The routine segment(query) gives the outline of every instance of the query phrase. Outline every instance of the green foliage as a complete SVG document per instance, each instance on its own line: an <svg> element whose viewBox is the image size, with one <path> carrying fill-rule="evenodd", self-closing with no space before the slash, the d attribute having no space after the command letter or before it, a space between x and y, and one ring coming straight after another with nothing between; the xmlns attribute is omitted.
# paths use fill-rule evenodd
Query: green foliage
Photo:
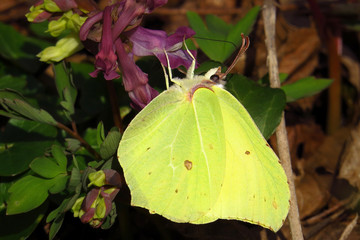
<svg viewBox="0 0 360 240"><path fill-rule="evenodd" d="M27 37L19 33L13 28L2 23L0 23L0 56L10 61L18 67L26 71L31 73L35 73L43 65L36 56L42 49L50 45L48 42L41 40L33 38Z"/></svg>
<svg viewBox="0 0 360 240"><path fill-rule="evenodd" d="M41 83L39 79L40 72L45 66L35 55L50 45L47 41L36 38L24 36L11 27L0 22L0 116L5 119L0 136L0 233L0 239L27 239L43 218L50 224L49 239L54 239L64 222L65 215L73 206L79 198L84 198L90 190L101 185L89 186L89 176L93 176L96 171L107 169L120 169L115 155L122 135L117 128L113 127L113 123L106 85L102 77L90 78L88 74L94 70L93 64L60 62L53 65L55 89ZM304 78L292 84L283 85L282 90L269 88L266 77L259 82L261 86L241 75L233 75L227 80L226 89L230 92L244 105L255 121L262 134L267 138L273 133L280 120L281 114L287 101L295 101L300 98L315 94L328 86L332 81L325 79ZM200 17L194 13L188 13L189 22L197 34L195 38L201 49L210 59L199 67L195 73L201 74L212 68L217 67L234 53L241 43L241 33L249 34L261 8L255 6L244 18L234 25L228 24L215 16L206 16L204 23ZM163 72L159 63L154 57L145 57L137 61L138 66L149 75L149 83L159 91L164 90ZM125 126L135 114L131 111L129 98L123 87L121 78L112 80L119 98L118 103ZM113 225L119 212L118 203L112 202L110 212L101 227L106 230ZM38 24L31 24L30 28L38 37L49 37L43 31L47 28L48 22Z"/></svg>
<svg viewBox="0 0 360 240"><path fill-rule="evenodd" d="M230 57L233 52L240 46L242 41L241 34L242 33L246 35L250 33L251 29L257 18L260 8L259 6L256 6L247 13L245 17L240 20L237 24L233 25L225 23L222 19L213 15L207 15L205 18L205 24L200 16L193 12L188 12L187 17L190 24L191 28L195 30L196 34L194 37L200 48L211 60L217 61L223 63L226 59Z"/></svg>
<svg viewBox="0 0 360 240"><path fill-rule="evenodd" d="M108 159L113 156L116 152L120 141L121 135L119 132L120 131L116 128L112 128L105 139L104 140L101 144L100 149L100 154L103 160L104 159Z"/></svg>
<svg viewBox="0 0 360 240"><path fill-rule="evenodd" d="M302 98L311 96L316 94L322 91L331 85L332 81L332 79L317 79L314 77L305 77L293 83L283 85L281 88L285 93L286 95L287 102L292 102Z"/></svg>
<svg viewBox="0 0 360 240"><path fill-rule="evenodd" d="M263 87L258 85L249 79L243 76L239 75L233 75L228 81L226 86L228 91L232 93L244 106L252 117L261 132L266 139L270 137L280 122L282 113L285 107L286 102L286 98L284 92L279 89L275 89L268 87Z"/></svg>
<svg viewBox="0 0 360 240"><path fill-rule="evenodd" d="M56 142L57 131L55 127L41 123L25 120L12 119L6 124L4 132L0 136L0 163L2 167L0 169L0 176L13 176L21 173L29 169L29 165L35 158L43 155L46 149Z"/></svg>
<svg viewBox="0 0 360 240"><path fill-rule="evenodd" d="M49 44L43 41L23 36L7 25L0 24L0 76L0 115L10 118L4 126L0 138L0 201L0 220L5 228L0 228L0 239L14 239L27 238L36 227L44 216L48 215L47 222L51 223L49 235L49 239L53 239L62 226L66 212L70 210L79 196L86 194L88 181L87 177L89 173L101 168L112 168L112 157L116 151L121 135L117 129L112 129L106 134L106 127L110 129L111 117L109 111L106 88L102 79L91 79L88 74L93 71L93 65L85 63L70 63L61 62L53 65L57 95L45 89L37 78L37 72L43 64L39 62L35 55ZM79 138L88 144L105 159L95 159L94 155L87 150ZM86 121L100 118L104 121L99 123L98 129L90 128ZM60 203L59 207L52 211L48 211L48 203L59 198L55 203ZM115 80L115 86L123 93L121 80ZM106 226L110 227L116 218L112 217L107 220ZM80 133L73 129L75 122L80 126ZM65 126L76 135L69 135L62 126ZM129 100L123 100L123 106L128 106ZM4 64L3 59L9 61ZM116 216L115 212L110 216Z"/></svg>
<svg viewBox="0 0 360 240"><path fill-rule="evenodd" d="M0 240L8 240L27 239L35 229L41 221L45 215L48 205L45 203L31 211L25 213L7 216L4 212L0 214L0 220L1 224L0 233Z"/></svg>
<svg viewBox="0 0 360 240"><path fill-rule="evenodd" d="M10 215L27 212L41 205L47 198L49 193L48 192L49 188L53 186L56 183L52 180L46 179L30 175L29 175L22 178L17 181L11 186L9 190L10 196L7 202L8 206L7 207L7 214Z"/></svg>

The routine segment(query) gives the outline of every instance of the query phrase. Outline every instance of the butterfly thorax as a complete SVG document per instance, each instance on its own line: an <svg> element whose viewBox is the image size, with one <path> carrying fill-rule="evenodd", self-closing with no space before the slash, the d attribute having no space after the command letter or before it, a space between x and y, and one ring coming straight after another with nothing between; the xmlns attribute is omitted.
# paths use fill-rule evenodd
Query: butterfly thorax
<svg viewBox="0 0 360 240"><path fill-rule="evenodd" d="M213 68L208 71L205 75L194 75L194 77L190 79L188 78L183 79L175 78L171 80L173 81L172 82L176 83L171 87L179 91L188 96L188 99L191 100L196 90L200 89L201 88L206 88L212 91L212 87L216 85L217 85L222 88L223 88L223 84L222 83L220 84L211 80L210 77L216 73L217 73L218 69L219 68Z"/></svg>

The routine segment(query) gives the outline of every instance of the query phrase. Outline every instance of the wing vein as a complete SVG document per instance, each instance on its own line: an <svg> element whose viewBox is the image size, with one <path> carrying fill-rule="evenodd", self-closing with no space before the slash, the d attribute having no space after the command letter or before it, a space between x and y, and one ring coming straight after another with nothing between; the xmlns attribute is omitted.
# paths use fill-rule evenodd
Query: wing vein
<svg viewBox="0 0 360 240"><path fill-rule="evenodd" d="M203 138L202 137L201 128L199 122L198 115L196 109L196 104L194 101L194 109L196 124L199 134L200 140L201 150L205 158L206 166L207 166L207 170L209 178L209 192L211 197L211 185L212 187L211 179L211 175L209 167L208 158L204 148Z"/></svg>

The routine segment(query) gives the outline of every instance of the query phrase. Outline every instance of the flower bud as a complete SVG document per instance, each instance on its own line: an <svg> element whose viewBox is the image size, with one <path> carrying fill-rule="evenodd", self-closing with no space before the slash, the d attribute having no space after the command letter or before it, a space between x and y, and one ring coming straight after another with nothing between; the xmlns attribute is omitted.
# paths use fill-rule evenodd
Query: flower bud
<svg viewBox="0 0 360 240"><path fill-rule="evenodd" d="M105 185L105 175L104 171L101 170L96 172L90 173L88 176L89 181L90 179L90 184L89 182L88 187L94 185L98 187L102 187L101 186Z"/></svg>
<svg viewBox="0 0 360 240"><path fill-rule="evenodd" d="M81 43L77 34L69 34L69 35L61 39L57 42L55 46L52 46L45 49L36 56L40 57L40 61L47 62L58 62L69 56L82 49L83 47Z"/></svg>
<svg viewBox="0 0 360 240"><path fill-rule="evenodd" d="M83 223L89 223L92 227L96 228L100 227L110 213L112 209L112 202L119 191L119 188L115 187L102 187L100 188L96 187L91 190L86 196L83 200L76 201L73 207L74 216L79 217ZM79 211L79 204L81 204L81 208Z"/></svg>
<svg viewBox="0 0 360 240"><path fill-rule="evenodd" d="M78 198L74 204L71 209L73 211L74 215L74 217L81 217L84 213L85 212L81 209L83 201L85 198L86 197L82 197Z"/></svg>
<svg viewBox="0 0 360 240"><path fill-rule="evenodd" d="M48 30L47 30L53 37L57 37L66 29L67 21L65 19L61 18L57 20L50 21L48 25Z"/></svg>
<svg viewBox="0 0 360 240"><path fill-rule="evenodd" d="M33 22L37 23L42 22L48 19L52 14L44 10L43 6L45 5L41 4L36 6L31 6L30 8L30 12L24 15L26 16L26 17L29 22Z"/></svg>
<svg viewBox="0 0 360 240"><path fill-rule="evenodd" d="M44 7L47 11L52 12L62 12L62 11L56 3L52 0L44 0Z"/></svg>

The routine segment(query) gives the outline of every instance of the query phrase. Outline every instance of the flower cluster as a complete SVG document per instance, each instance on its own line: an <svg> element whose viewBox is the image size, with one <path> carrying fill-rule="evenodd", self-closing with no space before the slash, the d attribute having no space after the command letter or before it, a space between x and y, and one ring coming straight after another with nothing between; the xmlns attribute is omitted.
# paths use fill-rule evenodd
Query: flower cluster
<svg viewBox="0 0 360 240"><path fill-rule="evenodd" d="M96 5L90 0L88 4L84 4L85 2L79 1L84 6L80 8L80 5L74 0L41 0L30 8L30 12L26 14L28 21L36 23L42 22L48 20L49 22L47 31L54 37L59 37L66 30L70 30L70 33L58 41L55 46L52 46L45 49L37 55L41 61L48 62L57 62L69 56L82 49L83 47L79 38L79 34L80 28L88 16L83 16L86 12L94 10Z"/></svg>
<svg viewBox="0 0 360 240"><path fill-rule="evenodd" d="M109 215L113 207L113 201L115 197L119 191L121 186L121 179L119 173L114 170L109 169L103 170L92 173L90 173L88 177L90 181L89 186L95 186L86 196L78 198L72 208L75 217L79 217L83 223L89 223L92 227L97 228L101 226L105 220Z"/></svg>
<svg viewBox="0 0 360 240"><path fill-rule="evenodd" d="M146 106L159 93L148 85L148 77L134 62L134 55L141 56L155 55L163 65L167 66L169 61L171 69L182 65L188 68L191 64L192 59L187 52L182 49L183 41L196 33L188 27L181 27L173 34L169 36L163 31L147 29L139 26L144 15L150 13L156 8L165 4L168 0L126 0L110 1L110 5L101 10L93 0L41 0L31 8L27 16L28 20L32 22L38 22L49 20L48 30L52 36L57 37L67 29L71 29L71 33L58 41L55 46L47 48L39 54L40 60L46 62L59 61L80 50L84 46L96 56L95 65L95 71L89 74L95 78L101 71L107 81L120 77L117 69L121 70L123 84L132 102L132 106L139 110ZM197 52L191 52L195 56Z"/></svg>
<svg viewBox="0 0 360 240"><path fill-rule="evenodd" d="M168 36L164 31L147 29L139 26L143 15L152 12L155 8L165 4L168 0L123 0L107 7L102 11L95 11L92 16L88 18L81 28L80 33L80 38L86 48L91 52L96 53L95 70L89 75L96 77L100 71L106 80L111 80L119 77L117 71L118 67L122 73L122 78L125 89L128 93L134 108L141 109L147 105L158 93L148 85L148 77L135 63L132 55L143 56L155 55L165 67L167 63L165 52L168 56L171 67L175 68L181 65L186 67L190 66L192 59L182 48L183 41L196 33L188 27L180 27L173 35ZM132 46L132 51L127 50Z"/></svg>

